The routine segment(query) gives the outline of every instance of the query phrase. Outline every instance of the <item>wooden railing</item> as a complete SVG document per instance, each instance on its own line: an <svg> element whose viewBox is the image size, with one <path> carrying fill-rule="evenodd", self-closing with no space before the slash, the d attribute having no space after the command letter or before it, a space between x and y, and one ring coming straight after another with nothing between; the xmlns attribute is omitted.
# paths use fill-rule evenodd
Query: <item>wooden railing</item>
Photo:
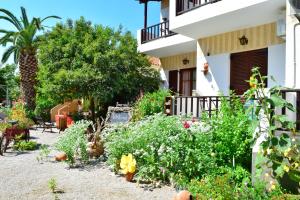
<svg viewBox="0 0 300 200"><path fill-rule="evenodd" d="M228 99L231 97L223 96L176 96L174 97L169 97L167 98L165 103L165 107L168 106L168 108L164 110L167 114L174 115L187 115L199 118L203 112L205 112L211 117L213 112L219 110L221 102L221 99L224 98Z"/></svg>
<svg viewBox="0 0 300 200"><path fill-rule="evenodd" d="M141 42L144 43L158 39L165 37L167 37L177 34L169 30L169 21L164 21L164 22L148 27L141 30Z"/></svg>
<svg viewBox="0 0 300 200"><path fill-rule="evenodd" d="M180 15L187 12L200 7L217 2L222 0L176 0L176 15Z"/></svg>
<svg viewBox="0 0 300 200"><path fill-rule="evenodd" d="M202 112L206 112L210 118L214 112L218 112L220 108L221 104L221 100L225 98L230 101L231 98L228 96L176 96L172 97L167 97L165 103L165 113L169 115L177 115L192 116L200 119ZM283 99L284 99L290 103L295 107L296 112L289 111L287 108L272 108L277 115L285 115L292 121L296 122L296 129L300 131L300 89L285 89L281 90L281 94ZM256 105L258 100L254 100ZM277 129L280 130L282 129Z"/></svg>

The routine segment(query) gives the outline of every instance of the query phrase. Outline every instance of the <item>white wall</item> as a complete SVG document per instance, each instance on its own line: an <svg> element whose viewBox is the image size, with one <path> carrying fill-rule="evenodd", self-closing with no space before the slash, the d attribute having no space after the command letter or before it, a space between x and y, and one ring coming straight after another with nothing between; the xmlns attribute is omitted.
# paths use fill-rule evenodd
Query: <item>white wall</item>
<svg viewBox="0 0 300 200"><path fill-rule="evenodd" d="M268 49L268 86L269 88L279 84L279 85L284 86L285 84L285 44L281 44L279 45L269 46ZM270 77L272 76L275 78L276 82L276 83L273 82Z"/></svg>
<svg viewBox="0 0 300 200"><path fill-rule="evenodd" d="M210 75L213 77L212 87L217 93L221 93L220 92L224 95L229 95L230 75L230 54L222 54L218 55L206 57L207 61L209 64L209 72L206 76L208 80Z"/></svg>
<svg viewBox="0 0 300 200"><path fill-rule="evenodd" d="M230 54L222 54L211 56L204 56L203 52L198 42L197 49L197 85L196 87L198 95L208 96L212 96L217 95L221 92L225 95L229 95L230 73ZM206 75L202 72L203 66L205 62L209 62L209 71Z"/></svg>
<svg viewBox="0 0 300 200"><path fill-rule="evenodd" d="M299 24L296 28L296 42L295 40L296 46L296 64L297 66L296 69L297 67L296 72L296 77L300 77L300 26ZM297 88L300 88L300 78L296 79L296 84Z"/></svg>
<svg viewBox="0 0 300 200"><path fill-rule="evenodd" d="M297 18L293 16L293 12L289 2L288 0L285 2L287 3L286 20L286 74L285 72L286 80L286 84L285 86L292 88L300 88L300 80L297 80L297 77L300 77L300 29L299 25L297 26L296 33L296 42L294 39L294 27L298 22ZM296 52L294 52L294 43L296 46ZM296 59L294 59L294 54L296 54Z"/></svg>
<svg viewBox="0 0 300 200"><path fill-rule="evenodd" d="M206 96L211 95L218 95L220 92L224 95L229 95L230 87L230 53L211 56L204 56L200 47L198 47L197 58L197 90L198 94ZM268 88L278 84L285 86L285 44L281 44L268 47L268 76L270 77L272 75L275 79L277 83L275 83L269 78L268 81ZM209 62L209 71L207 75L204 75L202 71L204 62Z"/></svg>

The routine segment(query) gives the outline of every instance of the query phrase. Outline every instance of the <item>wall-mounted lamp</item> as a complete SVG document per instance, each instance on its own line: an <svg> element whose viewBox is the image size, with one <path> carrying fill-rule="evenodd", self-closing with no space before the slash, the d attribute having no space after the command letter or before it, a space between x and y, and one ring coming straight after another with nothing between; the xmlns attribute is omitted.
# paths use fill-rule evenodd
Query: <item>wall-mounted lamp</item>
<svg viewBox="0 0 300 200"><path fill-rule="evenodd" d="M189 60L186 58L182 60L183 65L185 65L189 64Z"/></svg>
<svg viewBox="0 0 300 200"><path fill-rule="evenodd" d="M204 74L205 76L207 74L209 70L209 65L207 61L205 64L204 62L203 69L201 70Z"/></svg>
<svg viewBox="0 0 300 200"><path fill-rule="evenodd" d="M240 39L239 37L240 44L243 46L248 44L248 39L244 34Z"/></svg>

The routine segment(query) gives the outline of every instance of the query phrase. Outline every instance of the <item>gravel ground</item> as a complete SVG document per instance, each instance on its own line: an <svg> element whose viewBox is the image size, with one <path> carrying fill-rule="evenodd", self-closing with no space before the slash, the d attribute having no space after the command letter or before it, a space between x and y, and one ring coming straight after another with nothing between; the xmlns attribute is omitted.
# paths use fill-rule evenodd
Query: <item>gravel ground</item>
<svg viewBox="0 0 300 200"><path fill-rule="evenodd" d="M105 200L171 200L176 193L174 189L170 187L164 187L155 189L151 191L143 189L135 183L129 183L122 177L117 176L109 170L105 163L96 163L83 168L69 169L65 163L59 163L54 161L54 151L50 156L50 160L39 164L36 158L39 154L39 151L27 152L21 153L13 151L10 148L7 153L0 157L0 200L12 200L16 199L21 200L50 200L56 198L50 191L48 187L48 181L52 178L56 178L58 188L61 192L56 194L58 199L65 200L71 199L82 200L96 199ZM35 131L31 131L31 138L41 144L53 145L58 137L57 131L54 133Z"/></svg>

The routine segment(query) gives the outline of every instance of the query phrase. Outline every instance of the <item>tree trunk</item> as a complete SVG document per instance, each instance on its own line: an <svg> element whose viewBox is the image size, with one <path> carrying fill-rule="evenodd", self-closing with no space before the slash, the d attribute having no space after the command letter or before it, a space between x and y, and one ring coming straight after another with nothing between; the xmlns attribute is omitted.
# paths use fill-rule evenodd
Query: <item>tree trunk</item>
<svg viewBox="0 0 300 200"><path fill-rule="evenodd" d="M35 51L29 53L25 51L21 51L19 60L20 78L21 87L22 95L23 100L24 98L25 104L26 106L29 110L34 111L36 105L35 102L36 93L35 88L36 85L37 67L38 64L36 56Z"/></svg>
<svg viewBox="0 0 300 200"><path fill-rule="evenodd" d="M90 97L90 107L91 113L92 117L91 115L93 123L95 123L95 117L96 119L95 114L95 104L94 97Z"/></svg>

